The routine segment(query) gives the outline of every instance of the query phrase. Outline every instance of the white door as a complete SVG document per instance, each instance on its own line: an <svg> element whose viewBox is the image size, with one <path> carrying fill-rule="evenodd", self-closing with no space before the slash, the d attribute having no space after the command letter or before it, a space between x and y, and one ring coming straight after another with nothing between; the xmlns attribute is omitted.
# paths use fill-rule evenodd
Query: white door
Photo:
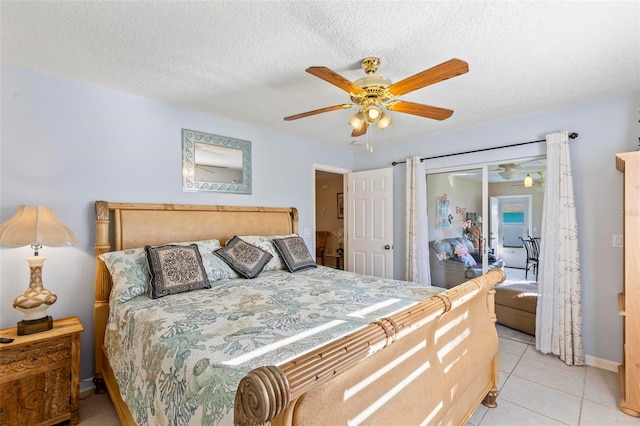
<svg viewBox="0 0 640 426"><path fill-rule="evenodd" d="M361 274L393 279L393 168L380 169L350 173L348 175L347 194L345 203L347 224L347 250L346 269Z"/></svg>

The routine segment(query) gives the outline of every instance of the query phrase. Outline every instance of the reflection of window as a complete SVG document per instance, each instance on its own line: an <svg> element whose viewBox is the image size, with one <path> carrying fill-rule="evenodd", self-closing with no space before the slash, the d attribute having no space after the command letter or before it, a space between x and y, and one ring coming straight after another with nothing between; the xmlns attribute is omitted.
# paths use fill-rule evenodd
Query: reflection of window
<svg viewBox="0 0 640 426"><path fill-rule="evenodd" d="M503 215L503 223L518 224L522 225L523 223L524 225L524 212L504 212Z"/></svg>
<svg viewBox="0 0 640 426"><path fill-rule="evenodd" d="M438 197L437 204L437 228L439 229L450 228L449 214L450 216L450 204L449 200L442 199L442 197Z"/></svg>
<svg viewBox="0 0 640 426"><path fill-rule="evenodd" d="M524 212L525 204L509 204L503 206L502 218L503 230L503 246L508 247L519 248L523 247L520 237L523 237L524 225Z"/></svg>

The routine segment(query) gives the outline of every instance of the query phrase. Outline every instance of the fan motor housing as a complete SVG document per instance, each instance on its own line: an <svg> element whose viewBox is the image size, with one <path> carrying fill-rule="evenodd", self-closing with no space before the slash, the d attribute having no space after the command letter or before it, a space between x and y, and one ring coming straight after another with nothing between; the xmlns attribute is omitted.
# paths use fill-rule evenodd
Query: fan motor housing
<svg viewBox="0 0 640 426"><path fill-rule="evenodd" d="M354 84L362 88L366 93L366 95L351 95L351 100L355 103L361 105L367 100L372 101L377 104L384 103L390 99L385 89L393 83L388 78L376 75L369 75L354 81Z"/></svg>

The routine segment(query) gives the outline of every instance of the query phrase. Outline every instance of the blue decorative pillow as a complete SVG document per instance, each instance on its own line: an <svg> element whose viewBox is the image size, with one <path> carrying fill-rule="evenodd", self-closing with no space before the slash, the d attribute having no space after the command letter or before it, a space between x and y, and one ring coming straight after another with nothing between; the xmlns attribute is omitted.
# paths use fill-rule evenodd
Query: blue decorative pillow
<svg viewBox="0 0 640 426"><path fill-rule="evenodd" d="M290 272L296 272L317 267L314 259L311 255L303 239L298 236L285 238L273 239L274 246L281 256Z"/></svg>
<svg viewBox="0 0 640 426"><path fill-rule="evenodd" d="M211 288L197 244L189 245L167 245L156 247L145 246L150 275L151 297L155 299L172 294Z"/></svg>
<svg viewBox="0 0 640 426"><path fill-rule="evenodd" d="M227 242L225 246L213 252L222 259L234 270L246 278L254 278L258 276L273 257L270 253L243 240L236 236Z"/></svg>

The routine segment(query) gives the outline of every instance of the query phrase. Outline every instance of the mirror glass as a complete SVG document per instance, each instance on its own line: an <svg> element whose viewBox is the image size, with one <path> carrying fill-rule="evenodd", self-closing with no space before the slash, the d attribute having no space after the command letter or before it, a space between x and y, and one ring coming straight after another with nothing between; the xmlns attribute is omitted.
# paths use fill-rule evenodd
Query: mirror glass
<svg viewBox="0 0 640 426"><path fill-rule="evenodd" d="M183 191L211 191L244 194L251 194L251 142L232 138L183 129L182 133L183 167Z"/></svg>

